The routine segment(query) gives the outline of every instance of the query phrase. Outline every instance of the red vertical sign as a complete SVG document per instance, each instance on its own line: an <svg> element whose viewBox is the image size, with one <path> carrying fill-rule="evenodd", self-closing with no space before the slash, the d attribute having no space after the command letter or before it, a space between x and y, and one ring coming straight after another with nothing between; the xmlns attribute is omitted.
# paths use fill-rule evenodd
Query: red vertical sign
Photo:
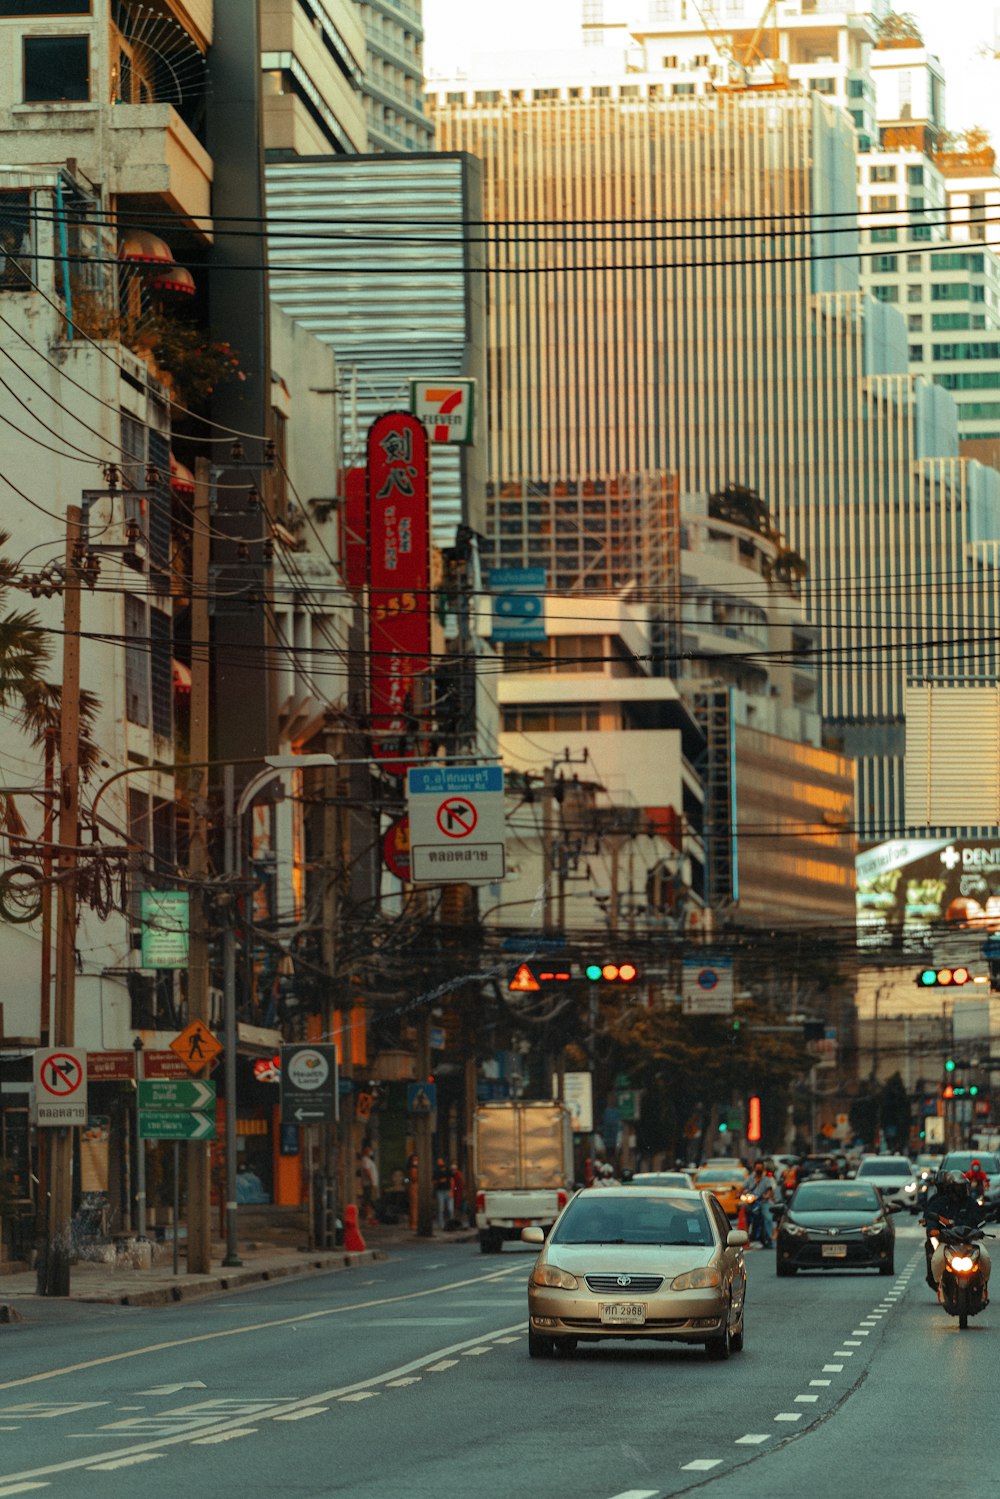
<svg viewBox="0 0 1000 1499"><path fill-rule="evenodd" d="M415 679L429 669L431 644L428 444L423 424L409 413L393 412L376 419L368 432L368 561L370 681L370 719L374 757L392 774L402 775L417 751L412 730Z"/></svg>

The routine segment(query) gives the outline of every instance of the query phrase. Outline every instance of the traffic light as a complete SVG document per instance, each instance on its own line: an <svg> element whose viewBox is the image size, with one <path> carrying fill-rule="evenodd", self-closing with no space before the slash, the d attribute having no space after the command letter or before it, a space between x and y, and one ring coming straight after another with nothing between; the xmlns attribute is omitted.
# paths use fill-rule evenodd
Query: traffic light
<svg viewBox="0 0 1000 1499"><path fill-rule="evenodd" d="M572 979L572 970L568 963L521 963L508 981L508 991L519 993L536 992L551 985L569 983Z"/></svg>
<svg viewBox="0 0 1000 1499"><path fill-rule="evenodd" d="M968 969L964 967L938 969L926 968L922 970L915 981L919 987L950 987L961 986L974 981Z"/></svg>
<svg viewBox="0 0 1000 1499"><path fill-rule="evenodd" d="M589 982L630 984L639 977L638 965L629 960L617 961L607 960L589 962L585 968L585 975Z"/></svg>
<svg viewBox="0 0 1000 1499"><path fill-rule="evenodd" d="M945 1060L944 1069L946 1073L953 1073L956 1069L956 1062L954 1058L949 1057Z"/></svg>

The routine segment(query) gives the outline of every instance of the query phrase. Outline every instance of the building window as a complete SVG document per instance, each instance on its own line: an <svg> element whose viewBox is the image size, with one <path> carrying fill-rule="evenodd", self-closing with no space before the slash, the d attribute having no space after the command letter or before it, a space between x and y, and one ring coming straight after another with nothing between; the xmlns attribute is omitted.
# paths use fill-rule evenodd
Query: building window
<svg viewBox="0 0 1000 1499"><path fill-rule="evenodd" d="M898 231L894 228L873 228L870 232L870 240L872 244L881 243L896 243L898 239Z"/></svg>
<svg viewBox="0 0 1000 1499"><path fill-rule="evenodd" d="M893 194L882 194L880 195L873 195L870 200L870 207L873 212L890 212L895 210L897 206L896 196Z"/></svg>
<svg viewBox="0 0 1000 1499"><path fill-rule="evenodd" d="M808 88L812 91L824 95L833 95L836 91L836 82L835 78L829 77L817 77L809 80Z"/></svg>
<svg viewBox="0 0 1000 1499"><path fill-rule="evenodd" d="M90 0L0 0L0 18L16 18L54 16L75 16L88 15L92 12Z"/></svg>
<svg viewBox="0 0 1000 1499"><path fill-rule="evenodd" d="M854 99L864 98L865 94L865 84L863 79L853 78L848 80L848 97Z"/></svg>
<svg viewBox="0 0 1000 1499"><path fill-rule="evenodd" d="M678 59L676 55L667 55L662 58L662 67L666 70L673 70L677 68L678 64Z"/></svg>
<svg viewBox="0 0 1000 1499"><path fill-rule="evenodd" d="M909 332L922 332L924 321L922 314L910 314L907 319L908 325Z"/></svg>
<svg viewBox="0 0 1000 1499"><path fill-rule="evenodd" d="M594 86L591 90L591 98L611 98L611 88L608 86Z"/></svg>
<svg viewBox="0 0 1000 1499"><path fill-rule="evenodd" d="M149 612L150 628L149 650L150 660L151 716L154 734L165 739L171 738L173 731L172 631L170 615L151 607Z"/></svg>
<svg viewBox="0 0 1000 1499"><path fill-rule="evenodd" d="M124 601L125 639L125 672L126 716L129 722L144 727L149 725L150 673L150 655L146 604L131 594L126 594Z"/></svg>
<svg viewBox="0 0 1000 1499"><path fill-rule="evenodd" d="M698 68L707 68L710 64L710 56L707 54L695 54L692 59L691 67Z"/></svg>
<svg viewBox="0 0 1000 1499"><path fill-rule="evenodd" d="M911 165L907 167L907 184L913 186L924 186L924 170L922 166L918 165Z"/></svg>
<svg viewBox="0 0 1000 1499"><path fill-rule="evenodd" d="M464 92L454 91L446 93L446 102L449 104L465 104L465 96Z"/></svg>
<svg viewBox="0 0 1000 1499"><path fill-rule="evenodd" d="M923 345L919 344L909 345L909 358L911 362L922 362L924 356Z"/></svg>
<svg viewBox="0 0 1000 1499"><path fill-rule="evenodd" d="M29 193L26 189L0 192L0 291L32 291L32 230Z"/></svg>
<svg viewBox="0 0 1000 1499"><path fill-rule="evenodd" d="M879 183L896 182L897 168L895 164L876 164L869 167L869 181L873 183Z"/></svg>
<svg viewBox="0 0 1000 1499"><path fill-rule="evenodd" d="M891 254L881 254L873 257L872 271L876 273L893 273L897 271L898 267L898 256Z"/></svg>
<svg viewBox="0 0 1000 1499"><path fill-rule="evenodd" d="M907 272L920 272L922 265L922 256L919 254L909 254L907 257Z"/></svg>
<svg viewBox="0 0 1000 1499"><path fill-rule="evenodd" d="M959 420L979 419L983 420L988 419L993 420L1000 419L1000 402L972 402L958 404L958 416Z"/></svg>
<svg viewBox="0 0 1000 1499"><path fill-rule="evenodd" d="M922 302L923 298L923 289L921 285L917 284L912 284L907 287L907 301L912 304Z"/></svg>
<svg viewBox="0 0 1000 1499"><path fill-rule="evenodd" d="M620 97L625 98L635 98L640 96L640 89L638 85L622 85L620 88Z"/></svg>
<svg viewBox="0 0 1000 1499"><path fill-rule="evenodd" d="M875 299L885 303L897 303L899 300L899 286L892 284L875 285L872 289Z"/></svg>
<svg viewBox="0 0 1000 1499"><path fill-rule="evenodd" d="M994 390L1000 389L1000 370L996 371L974 371L938 372L935 376L935 382L946 389L953 390L987 389Z"/></svg>
<svg viewBox="0 0 1000 1499"><path fill-rule="evenodd" d="M975 341L933 345L933 352L936 360L945 361L1000 359L1000 341Z"/></svg>
<svg viewBox="0 0 1000 1499"><path fill-rule="evenodd" d="M23 102L78 102L90 100L88 37L58 36L54 37L25 37L23 45Z"/></svg>
<svg viewBox="0 0 1000 1499"><path fill-rule="evenodd" d="M696 91L696 86L692 83L680 83L672 85L671 91L673 96L685 96L694 95Z"/></svg>
<svg viewBox="0 0 1000 1499"><path fill-rule="evenodd" d="M931 225L924 224L911 227L910 234L911 239L916 242L927 242L932 240L933 236L933 229Z"/></svg>
<svg viewBox="0 0 1000 1499"><path fill-rule="evenodd" d="M931 320L932 331L944 331L965 330L970 327L970 314L963 312L950 312L948 313L933 313Z"/></svg>
<svg viewBox="0 0 1000 1499"><path fill-rule="evenodd" d="M932 283L931 288L931 301L968 301L970 297L970 288L968 284L957 282L955 283Z"/></svg>

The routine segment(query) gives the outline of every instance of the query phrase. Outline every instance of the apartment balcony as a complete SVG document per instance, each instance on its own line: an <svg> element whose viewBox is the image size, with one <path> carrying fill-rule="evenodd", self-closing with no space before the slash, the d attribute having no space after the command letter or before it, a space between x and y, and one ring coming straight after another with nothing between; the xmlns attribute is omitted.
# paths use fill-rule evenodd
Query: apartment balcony
<svg viewBox="0 0 1000 1499"><path fill-rule="evenodd" d="M171 104L118 105L110 112L108 134L110 160L105 187L111 193L169 207L173 213L204 232L210 218L213 160Z"/></svg>

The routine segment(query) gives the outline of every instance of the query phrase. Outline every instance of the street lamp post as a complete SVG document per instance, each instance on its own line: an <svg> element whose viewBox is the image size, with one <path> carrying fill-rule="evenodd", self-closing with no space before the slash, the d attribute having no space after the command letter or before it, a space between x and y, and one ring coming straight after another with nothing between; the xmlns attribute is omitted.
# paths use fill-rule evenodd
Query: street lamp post
<svg viewBox="0 0 1000 1499"><path fill-rule="evenodd" d="M239 1266L236 1188L237 1166L236 1056L238 1041L235 984L235 923L230 919L224 928L223 943L226 1211L226 1253L223 1266ZM260 772L247 783L236 803L233 765L224 766L224 871L238 890L243 875L243 818L260 792L282 772L313 767L334 767L338 761L328 753L264 756L268 769Z"/></svg>

